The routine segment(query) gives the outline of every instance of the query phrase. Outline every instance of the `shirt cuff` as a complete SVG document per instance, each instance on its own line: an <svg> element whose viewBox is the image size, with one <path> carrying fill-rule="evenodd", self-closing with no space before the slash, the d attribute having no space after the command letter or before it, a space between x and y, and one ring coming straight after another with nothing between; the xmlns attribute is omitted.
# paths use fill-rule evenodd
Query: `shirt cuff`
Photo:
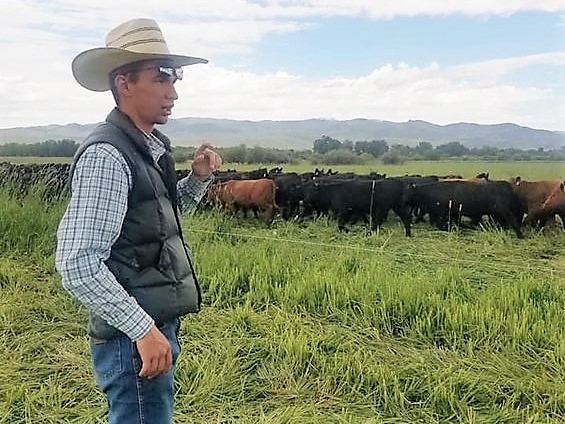
<svg viewBox="0 0 565 424"><path fill-rule="evenodd" d="M206 179L202 180L194 175L192 171L190 171L190 172L185 179L186 182L190 181L190 184L197 190L205 190L210 183L215 179L214 174L210 174Z"/></svg>
<svg viewBox="0 0 565 424"><path fill-rule="evenodd" d="M139 306L138 308L134 309L131 315L125 319L123 325L118 325L117 328L123 332L134 342L138 341L148 334L150 330L155 323L149 314L148 314Z"/></svg>

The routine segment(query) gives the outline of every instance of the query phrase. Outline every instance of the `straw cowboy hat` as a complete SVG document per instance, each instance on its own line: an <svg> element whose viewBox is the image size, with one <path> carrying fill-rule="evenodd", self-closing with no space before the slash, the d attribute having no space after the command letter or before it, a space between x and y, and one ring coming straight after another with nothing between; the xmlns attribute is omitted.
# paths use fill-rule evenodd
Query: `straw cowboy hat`
<svg viewBox="0 0 565 424"><path fill-rule="evenodd" d="M72 71L75 78L80 85L92 91L105 91L110 89L109 74L114 70L124 65L142 60L166 59L170 66L179 67L200 63L208 63L206 59L188 56L170 54L162 33L157 23L151 19L133 19L122 24L111 30L106 37L106 46L87 50L77 55L72 62Z"/></svg>

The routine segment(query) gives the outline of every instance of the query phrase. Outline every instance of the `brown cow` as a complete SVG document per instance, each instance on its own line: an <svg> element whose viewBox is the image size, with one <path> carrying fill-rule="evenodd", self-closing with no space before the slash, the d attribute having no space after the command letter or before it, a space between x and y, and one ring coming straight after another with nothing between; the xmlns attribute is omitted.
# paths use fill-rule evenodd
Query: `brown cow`
<svg viewBox="0 0 565 424"><path fill-rule="evenodd" d="M560 193L561 191L560 187L564 182L561 180L551 180L529 181L523 180L519 177L513 177L509 180L512 185L514 190L523 203L524 211L527 215L525 223L533 226L542 227L550 220L554 221L556 215L560 215L561 219L565 221L565 214L560 214L558 204L561 199ZM550 203L546 204L550 199L551 196L553 199Z"/></svg>
<svg viewBox="0 0 565 424"><path fill-rule="evenodd" d="M259 179L257 180L233 180L218 184L211 188L209 192L209 198L214 204L229 208L236 212L241 209L246 217L248 209L252 209L257 217L257 211L263 212L267 224L272 221L275 212L278 208L275 202L275 185L272 179Z"/></svg>
<svg viewBox="0 0 565 424"><path fill-rule="evenodd" d="M565 181L562 181L551 193L544 202L539 209L532 211L532 219L537 220L545 220L553 218L557 215L559 215L562 221L565 230Z"/></svg>

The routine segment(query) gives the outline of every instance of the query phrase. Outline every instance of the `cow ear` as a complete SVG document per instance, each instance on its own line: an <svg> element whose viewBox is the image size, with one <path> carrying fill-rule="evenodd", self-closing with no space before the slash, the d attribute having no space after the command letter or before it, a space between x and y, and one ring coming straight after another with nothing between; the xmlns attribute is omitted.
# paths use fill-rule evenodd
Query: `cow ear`
<svg viewBox="0 0 565 424"><path fill-rule="evenodd" d="M563 192L564 190L565 192L565 181L563 181L562 183L561 181L560 188Z"/></svg>
<svg viewBox="0 0 565 424"><path fill-rule="evenodd" d="M515 180L515 184L518 185L520 185L521 181L521 177L519 176L517 176Z"/></svg>

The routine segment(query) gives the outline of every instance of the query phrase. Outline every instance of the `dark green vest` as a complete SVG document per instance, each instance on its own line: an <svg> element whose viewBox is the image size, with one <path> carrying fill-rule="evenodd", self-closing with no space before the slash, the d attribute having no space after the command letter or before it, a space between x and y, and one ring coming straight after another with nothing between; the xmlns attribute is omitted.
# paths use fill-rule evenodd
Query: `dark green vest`
<svg viewBox="0 0 565 424"><path fill-rule="evenodd" d="M155 166L144 136L127 117L115 108L108 116L105 123L101 124L89 135L76 152L70 172L70 182L78 159L87 146L98 143L108 143L120 151L131 169L133 184L128 197L128 208L119 237L112 247L110 256L105 263L123 287L158 324L165 322L188 313L195 313L200 310L201 296L189 249L183 238L179 217L176 185L177 179L168 138L156 130L152 131L165 145L167 151ZM91 312L88 327L89 334L98 338L109 339L119 334L118 330Z"/></svg>

